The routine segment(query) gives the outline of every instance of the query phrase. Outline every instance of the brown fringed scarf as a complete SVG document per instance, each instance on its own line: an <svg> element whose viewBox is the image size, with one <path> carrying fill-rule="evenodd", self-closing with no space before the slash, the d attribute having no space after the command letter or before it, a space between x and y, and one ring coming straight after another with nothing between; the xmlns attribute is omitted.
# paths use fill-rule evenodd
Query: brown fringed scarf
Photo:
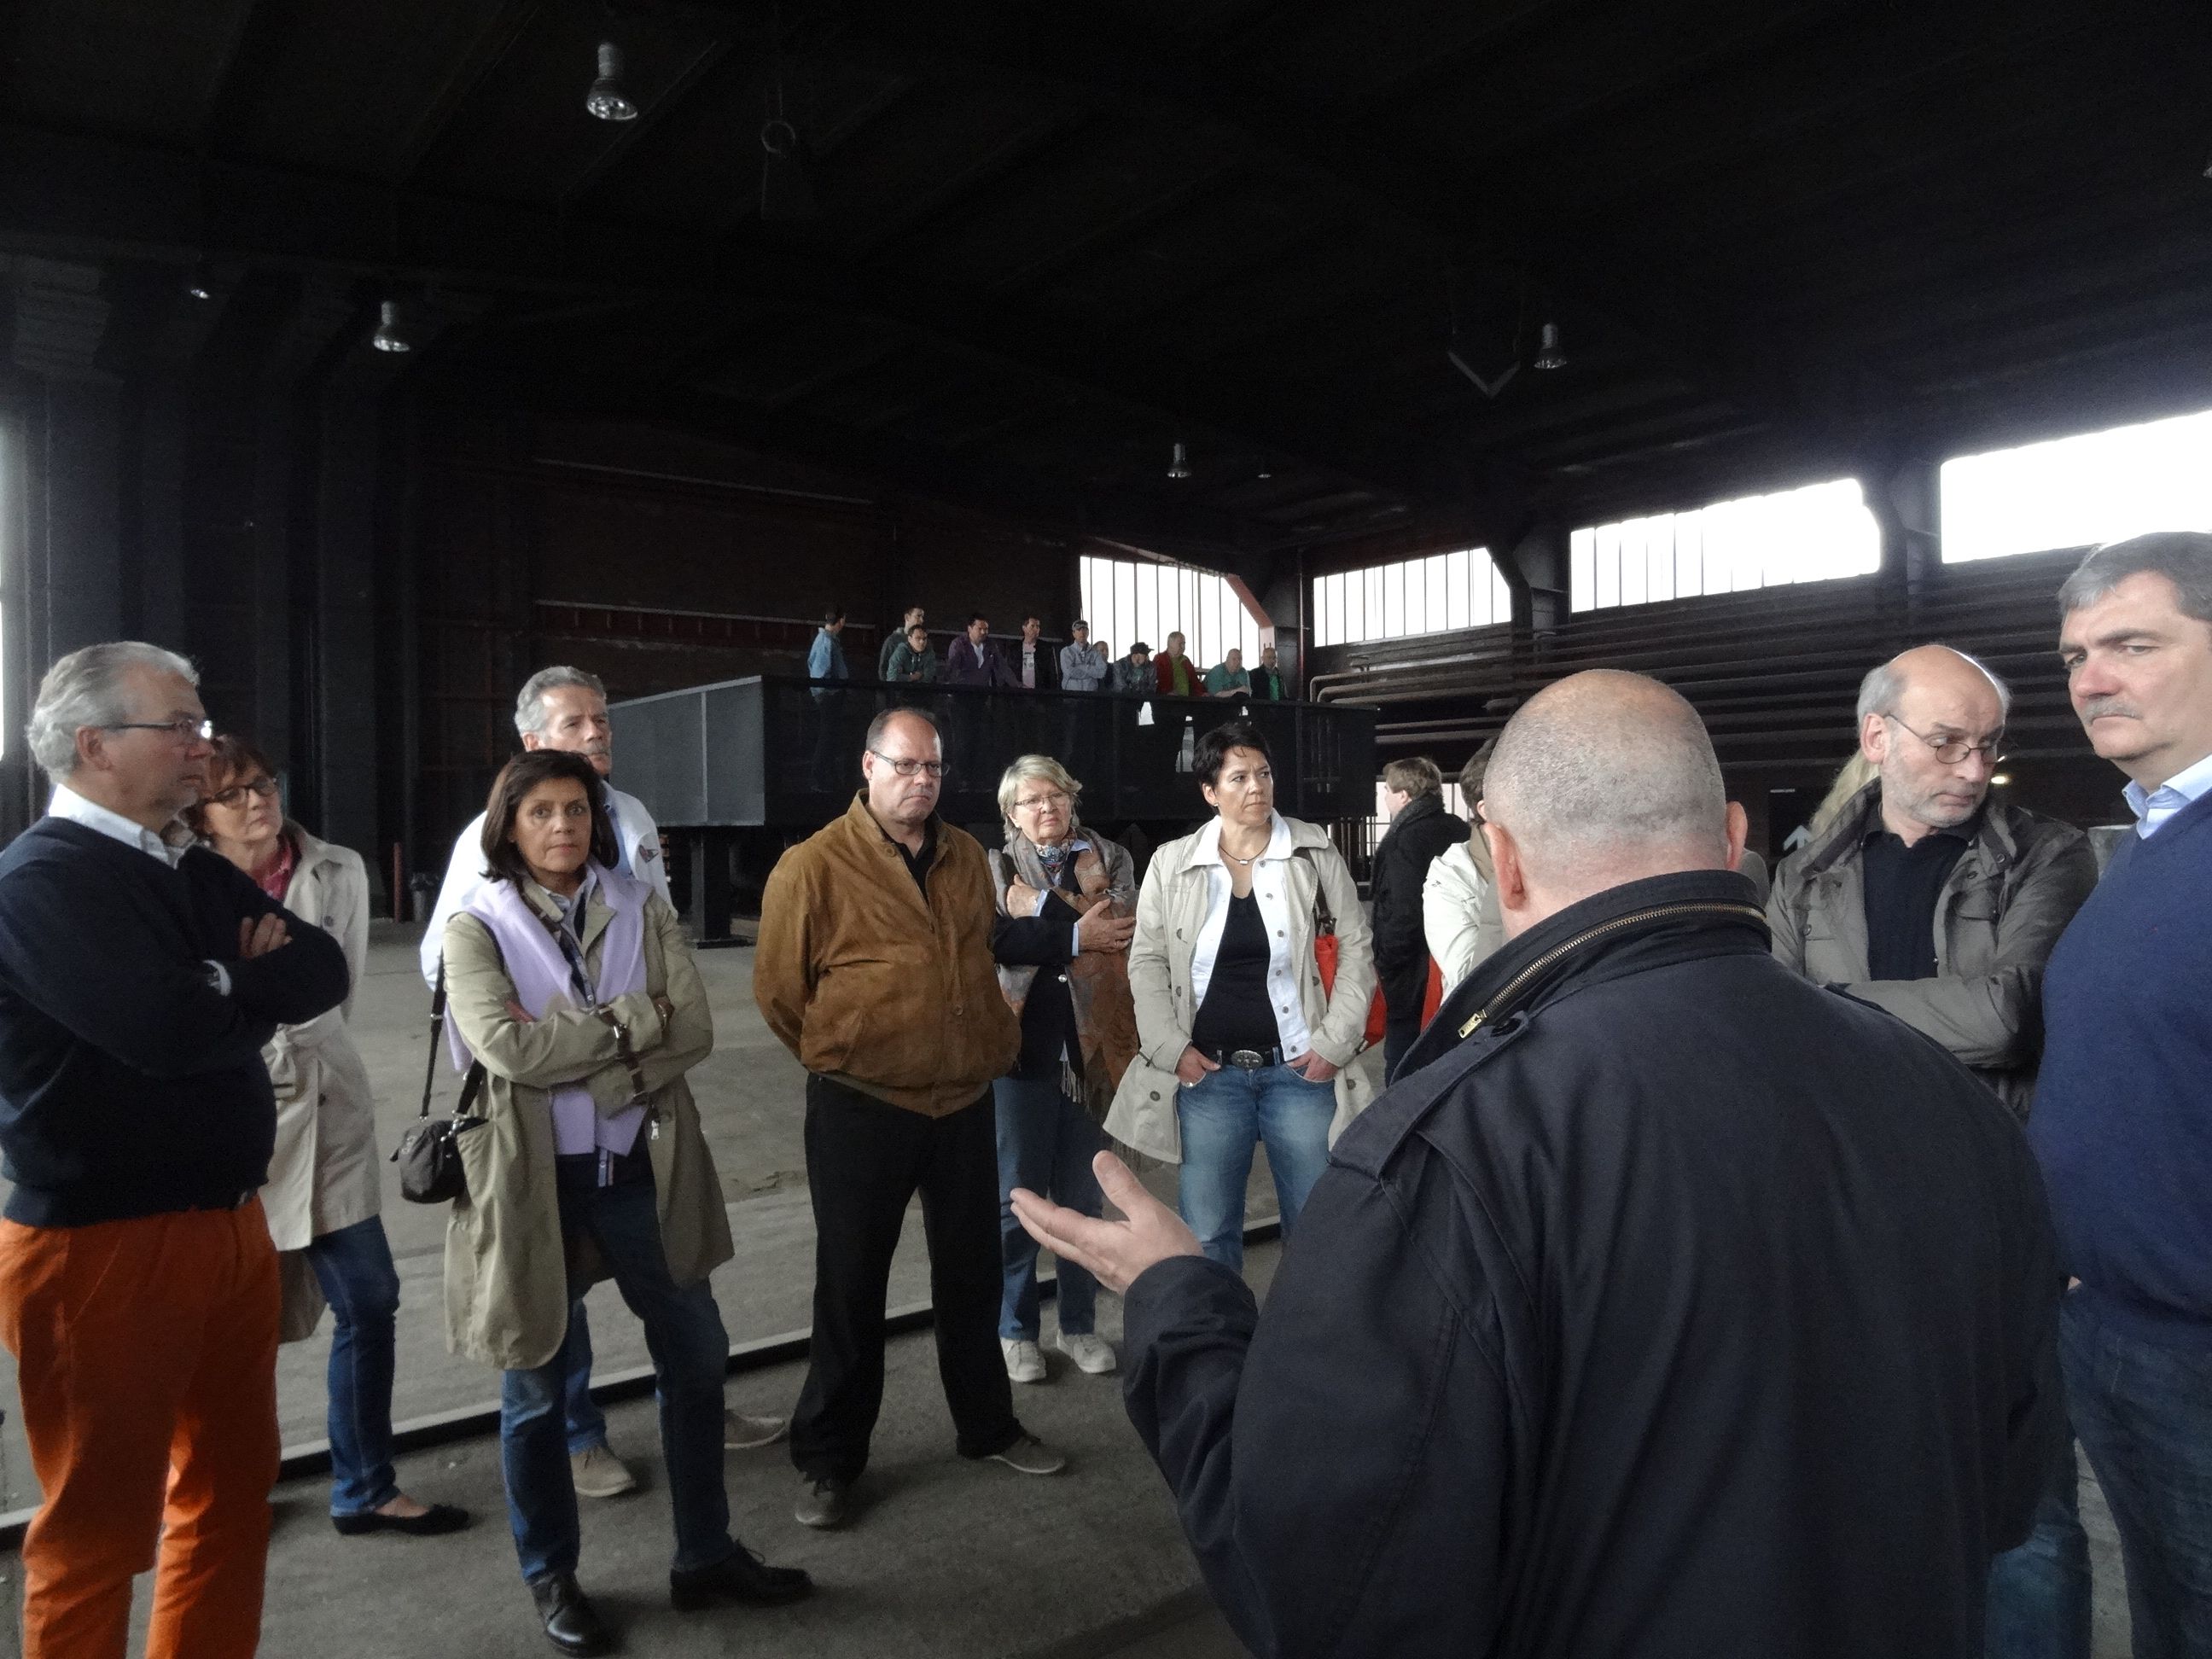
<svg viewBox="0 0 2212 1659"><path fill-rule="evenodd" d="M1138 1039L1126 953L1083 953L1070 962L1066 972L1084 1073L1079 1080L1072 1067L1063 1066L1063 1091L1083 1104L1093 1121L1102 1122L1121 1079L1137 1051ZM1008 890L1016 883L1037 891L1055 891L1081 912L1103 902L1117 915L1133 915L1138 890L1133 859L1125 848L1074 824L1067 839L1089 842L1075 854L1073 891L1028 837L1009 826L1005 849L992 855L997 909L1009 915ZM1000 988L1018 1019L1038 969L1032 966L998 968Z"/></svg>

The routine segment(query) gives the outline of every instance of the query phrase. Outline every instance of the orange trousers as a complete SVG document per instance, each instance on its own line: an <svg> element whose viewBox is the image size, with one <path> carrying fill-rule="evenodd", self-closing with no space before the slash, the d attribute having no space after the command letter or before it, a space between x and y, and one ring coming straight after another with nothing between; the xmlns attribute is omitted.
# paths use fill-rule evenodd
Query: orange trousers
<svg viewBox="0 0 2212 1659"><path fill-rule="evenodd" d="M271 1512L269 1499L281 1458L274 1389L279 1303L278 1266L258 1199L234 1210L179 1212L76 1228L32 1228L0 1219L0 1339L17 1358L23 1427L44 1498L22 1543L24 1659L124 1659L134 1575L158 1565L146 1659L247 1659L258 1647Z"/></svg>

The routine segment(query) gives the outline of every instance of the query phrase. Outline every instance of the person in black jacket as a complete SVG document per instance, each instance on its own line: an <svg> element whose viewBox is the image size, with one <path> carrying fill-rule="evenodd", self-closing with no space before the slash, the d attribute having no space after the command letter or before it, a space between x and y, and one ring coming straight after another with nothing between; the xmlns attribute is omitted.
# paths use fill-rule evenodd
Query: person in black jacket
<svg viewBox="0 0 2212 1659"><path fill-rule="evenodd" d="M1382 774L1382 799L1391 821L1372 858L1371 896L1375 958L1386 1009L1384 1076L1389 1077L1421 1030L1423 1006L1429 977L1429 956L1423 924L1423 888L1432 861L1468 836L1468 824L1444 807L1441 771L1431 760L1420 757L1389 763Z"/></svg>
<svg viewBox="0 0 2212 1659"><path fill-rule="evenodd" d="M1129 1219L1091 1222L1018 1193L1017 1211L1046 1245L1125 1290L1127 1408L1167 1478L1209 1589L1256 1655L1978 1656L1990 1554L2022 1539L2063 1438L2053 1345L2060 1268L2034 1165L2011 1114L1950 1055L1885 1012L1802 981L1773 961L1749 884L1734 871L1745 833L1701 725L1675 693L1635 675L1575 675L1530 699L1504 729L1486 780L1485 816L1509 942L1453 993L1386 1093L1343 1133L1273 1281L1266 1313L1121 1167L1100 1159L1106 1194Z"/></svg>
<svg viewBox="0 0 2212 1659"><path fill-rule="evenodd" d="M1105 1143L1097 1125L1135 1048L1135 1024L1125 957L1134 927L1136 880L1133 859L1121 846L1082 827L1076 814L1081 786L1056 759L1025 754L1003 774L998 799L1007 829L1005 849L991 858L997 908L992 941L1002 990L1021 1020L1021 1048L1013 1069L994 1084L1000 1192L1004 1279L1000 1335L1009 1377L1024 1384L1045 1381L1034 1243L1012 1213L1009 1194L1017 1186L1042 1189L1083 1214L1097 1216L1101 1199L1090 1160ZM1095 1279L1079 1266L1063 1263L1056 1279L1058 1346L1086 1374L1109 1374L1117 1364L1111 1346L1095 1334Z"/></svg>
<svg viewBox="0 0 2212 1659"><path fill-rule="evenodd" d="M21 1414L43 1498L24 1541L26 1655L123 1654L135 1573L156 1567L148 1659L246 1659L258 1644L279 1443L274 1374L279 1323L279 1268L260 1202L276 1135L275 1094L260 1052L277 1026L311 1021L346 998L350 975L334 937L291 914L176 820L205 791L212 738L191 663L153 645L128 641L89 646L60 659L41 683L27 734L33 757L56 784L47 814L0 854L0 1142L11 1188L0 1233L0 1337L17 1358Z"/></svg>

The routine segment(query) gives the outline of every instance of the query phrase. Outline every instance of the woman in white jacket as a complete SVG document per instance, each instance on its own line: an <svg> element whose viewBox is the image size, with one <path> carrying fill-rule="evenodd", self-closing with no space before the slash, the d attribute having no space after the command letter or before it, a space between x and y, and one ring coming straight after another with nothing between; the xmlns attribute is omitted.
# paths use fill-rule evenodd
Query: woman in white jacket
<svg viewBox="0 0 2212 1659"><path fill-rule="evenodd" d="M1368 922L1347 866L1320 827L1276 813L1267 742L1255 725L1240 720L1208 731L1195 747L1195 771L1216 819L1155 853L1141 884L1128 967L1140 1048L1116 1091L1108 1132L1136 1151L1181 1164L1179 1207L1209 1257L1241 1269L1245 1192L1255 1141L1265 1141L1286 1238L1337 1133L1369 1100L1370 1084L1351 1064L1360 1052L1376 980ZM1314 945L1323 915L1333 922L1339 955L1333 991L1323 990Z"/></svg>
<svg viewBox="0 0 2212 1659"><path fill-rule="evenodd" d="M1423 887L1423 925L1429 951L1438 965L1447 996L1484 960L1504 945L1504 934L1489 851L1482 832L1479 806L1486 769L1496 739L1482 744L1459 773L1459 788L1471 822L1469 838L1438 856L1429 866Z"/></svg>
<svg viewBox="0 0 2212 1659"><path fill-rule="evenodd" d="M451 1532L466 1524L467 1512L452 1504L423 1504L400 1491L394 1478L391 1407L399 1282L380 1219L380 1175L370 1079L345 1028L353 996L342 1006L302 1025L280 1027L263 1050L278 1104L276 1142L261 1198L283 1273L283 1338L295 1341L311 1335L326 1301L336 1316L327 1371L327 1429L332 1466L331 1519L341 1534L392 1531L420 1535ZM252 744L229 734L217 738L209 766L209 794L186 816L194 831L301 918L339 939L356 989L365 965L368 927L367 872L357 853L321 842L283 816L272 767Z"/></svg>

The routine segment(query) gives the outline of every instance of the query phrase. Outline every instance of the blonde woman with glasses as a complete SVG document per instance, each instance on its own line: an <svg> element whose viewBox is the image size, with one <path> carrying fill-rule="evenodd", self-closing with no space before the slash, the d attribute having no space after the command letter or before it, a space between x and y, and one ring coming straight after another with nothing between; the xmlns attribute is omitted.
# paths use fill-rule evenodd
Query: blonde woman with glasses
<svg viewBox="0 0 2212 1659"><path fill-rule="evenodd" d="M1133 860L1126 848L1081 826L1076 810L1082 787L1057 760L1024 754L1006 769L997 795L1007 830L1003 850L991 855L997 908L992 941L1001 988L1021 1023L1021 1048L1012 1070L994 1083L1004 1277L1000 1333L1009 1377L1018 1383L1045 1381L1035 1243L1013 1214L1011 1194L1017 1187L1043 1194L1090 1217L1100 1214L1103 1200L1091 1161L1105 1143L1097 1126L1136 1048L1136 1027L1126 962L1138 893ZM1094 1332L1096 1280L1086 1269L1064 1261L1057 1267L1057 1346L1085 1374L1106 1374L1116 1369L1114 1350Z"/></svg>

